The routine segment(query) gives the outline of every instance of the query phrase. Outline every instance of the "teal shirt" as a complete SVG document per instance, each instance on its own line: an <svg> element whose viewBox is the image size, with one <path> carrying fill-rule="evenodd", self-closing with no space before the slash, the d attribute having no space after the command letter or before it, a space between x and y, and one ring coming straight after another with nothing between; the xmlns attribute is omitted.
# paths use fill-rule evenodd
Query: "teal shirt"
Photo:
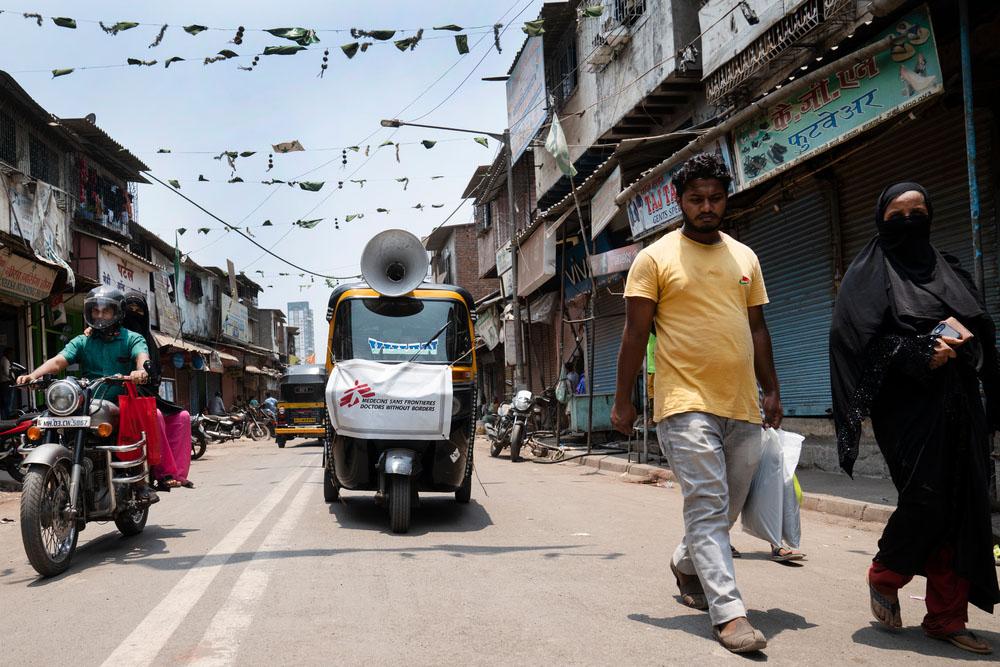
<svg viewBox="0 0 1000 667"><path fill-rule="evenodd" d="M82 376L91 379L118 374L126 375L136 369L136 360L141 353L149 354L148 346L143 336L121 327L118 334L113 340L107 340L95 335L90 337L79 335L68 342L60 353L70 364L79 363ZM108 385L102 384L95 398L113 399L123 392L121 385Z"/></svg>

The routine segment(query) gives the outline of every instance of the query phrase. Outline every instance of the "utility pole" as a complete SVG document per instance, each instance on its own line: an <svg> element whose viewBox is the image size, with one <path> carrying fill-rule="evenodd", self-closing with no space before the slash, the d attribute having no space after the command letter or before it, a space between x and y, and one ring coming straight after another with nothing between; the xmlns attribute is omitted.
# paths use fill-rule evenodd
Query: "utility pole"
<svg viewBox="0 0 1000 667"><path fill-rule="evenodd" d="M519 269L518 246L516 241L517 231L514 203L513 160L509 128L503 132L504 149L506 165L507 195L508 203L508 222L510 233L511 255L511 294L512 312L514 320L514 356L515 360L514 375L514 392L526 388L524 374L523 335L520 305L518 295L518 273Z"/></svg>

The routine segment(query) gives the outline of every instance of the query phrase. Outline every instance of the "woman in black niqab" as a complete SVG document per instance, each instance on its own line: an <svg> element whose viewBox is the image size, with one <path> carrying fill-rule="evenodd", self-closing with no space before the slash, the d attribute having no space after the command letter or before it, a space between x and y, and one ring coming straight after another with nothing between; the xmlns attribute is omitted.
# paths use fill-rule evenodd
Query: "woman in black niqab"
<svg viewBox="0 0 1000 667"><path fill-rule="evenodd" d="M874 211L878 233L851 264L841 284L833 317L830 339L831 378L840 465L852 475L864 419L870 416L875 437L899 494L899 502L884 531L869 574L873 615L887 626L900 627L897 591L914 575L928 576L926 633L964 647L983 643L965 630L968 602L990 613L1000 597L993 557L988 490L989 436L1000 422L1000 370L995 343L995 328L973 283L954 258L940 253L929 243L933 209L927 191L917 183L905 182L885 188ZM952 316L975 335L955 349L955 357L932 369L936 341L931 330ZM986 410L981 399L981 383L986 395Z"/></svg>

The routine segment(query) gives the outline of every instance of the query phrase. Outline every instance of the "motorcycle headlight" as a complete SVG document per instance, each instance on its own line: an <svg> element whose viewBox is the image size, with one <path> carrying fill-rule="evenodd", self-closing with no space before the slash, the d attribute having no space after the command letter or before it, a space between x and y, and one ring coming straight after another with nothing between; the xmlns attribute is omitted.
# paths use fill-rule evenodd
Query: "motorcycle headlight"
<svg viewBox="0 0 1000 667"><path fill-rule="evenodd" d="M53 383L47 390L45 396L46 405L49 412L57 416L66 416L71 414L77 410L81 403L83 396L82 390L74 383L66 380L61 380Z"/></svg>
<svg viewBox="0 0 1000 667"><path fill-rule="evenodd" d="M531 404L531 400L530 395L517 394L513 401L513 407L519 411L527 411Z"/></svg>

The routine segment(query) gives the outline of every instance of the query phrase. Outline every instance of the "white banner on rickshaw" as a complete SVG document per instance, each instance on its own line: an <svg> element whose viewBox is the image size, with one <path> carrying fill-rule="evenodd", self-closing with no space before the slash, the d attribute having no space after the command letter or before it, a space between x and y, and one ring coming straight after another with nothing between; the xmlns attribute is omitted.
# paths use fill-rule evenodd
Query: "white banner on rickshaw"
<svg viewBox="0 0 1000 667"><path fill-rule="evenodd" d="M371 439L431 440L447 440L450 436L453 396L450 366L413 363L390 364L357 359L336 362L329 379L326 390L326 401L333 428L339 435Z"/></svg>

